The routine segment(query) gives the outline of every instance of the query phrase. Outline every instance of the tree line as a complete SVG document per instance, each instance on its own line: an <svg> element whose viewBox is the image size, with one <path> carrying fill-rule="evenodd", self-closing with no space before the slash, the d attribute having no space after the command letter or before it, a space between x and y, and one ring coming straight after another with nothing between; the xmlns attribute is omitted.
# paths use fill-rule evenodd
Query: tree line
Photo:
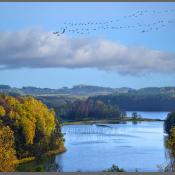
<svg viewBox="0 0 175 175"><path fill-rule="evenodd" d="M88 97L92 100L95 101L99 100L108 105L117 105L119 106L121 110L130 111L171 111L175 110L175 95L169 94L154 94L134 93L127 93L123 94L119 94L103 95Z"/></svg>
<svg viewBox="0 0 175 175"><path fill-rule="evenodd" d="M99 100L95 101L91 100L87 99L89 100L77 100L73 102L69 102L64 104L59 108L56 108L56 110L61 118L65 120L75 120L94 119L120 119L121 115L121 111L120 111L118 106L117 105L113 106L111 105L107 105L101 101Z"/></svg>
<svg viewBox="0 0 175 175"><path fill-rule="evenodd" d="M155 94L153 93L147 94L141 93L143 94L133 93L127 93L123 94L101 95L96 96L92 96L85 98L79 99L75 97L67 96L40 96L36 98L40 100L44 103L50 108L54 108L58 116L59 116L64 120L70 119L71 120L76 120L86 118L92 119L115 118L120 118L121 115L123 115L123 111L171 111L175 110L175 96L166 94Z"/></svg>

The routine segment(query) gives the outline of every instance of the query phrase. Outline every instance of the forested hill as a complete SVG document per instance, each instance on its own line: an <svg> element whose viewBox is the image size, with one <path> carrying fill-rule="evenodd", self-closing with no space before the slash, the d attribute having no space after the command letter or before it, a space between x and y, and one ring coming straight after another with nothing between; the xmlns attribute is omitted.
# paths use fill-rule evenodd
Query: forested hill
<svg viewBox="0 0 175 175"><path fill-rule="evenodd" d="M94 100L92 101L97 101L99 100L108 105L112 105L112 106L117 104L121 110L130 111L175 111L175 94L171 93L162 93L154 92L156 93L150 92L151 93L145 92L141 92L143 93L134 92L136 93L115 94L105 95L89 97L89 99Z"/></svg>
<svg viewBox="0 0 175 175"><path fill-rule="evenodd" d="M100 101L106 105L111 106L118 106L121 110L128 111L134 111L138 110L145 111L175 111L175 87L150 87L138 89L138 90L130 88L125 87L121 88L112 88L96 86L84 85L78 85L71 88L64 87L59 89L40 88L32 87L13 88L7 85L0 85L0 92L4 92L13 96L26 95L31 95L35 96L49 107L53 108L57 111L62 110L62 107L64 106L71 108L71 107L77 99L80 100L90 100L94 102Z"/></svg>
<svg viewBox="0 0 175 175"><path fill-rule="evenodd" d="M108 118L116 116L114 117L121 116L116 113L123 111L175 111L175 97L173 94L169 93L164 94L158 93L153 94L149 93L145 94L145 93L140 94L142 93L132 92L134 93L118 93L105 95L89 96L91 97L81 99L76 97L60 96L39 96L36 98L40 100L44 103L50 108L54 108L58 116L59 116L63 119L73 118L73 119L77 117L80 118L84 117L86 118L90 118L94 117L99 118L110 117ZM116 108L117 110L118 111L114 112ZM100 111L100 115L99 113L98 111Z"/></svg>

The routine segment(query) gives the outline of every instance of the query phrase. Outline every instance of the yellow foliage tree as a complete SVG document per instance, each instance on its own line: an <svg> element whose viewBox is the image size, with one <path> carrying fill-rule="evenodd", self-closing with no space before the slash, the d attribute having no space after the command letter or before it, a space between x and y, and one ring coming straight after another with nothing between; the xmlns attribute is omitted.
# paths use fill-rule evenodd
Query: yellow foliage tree
<svg viewBox="0 0 175 175"><path fill-rule="evenodd" d="M15 151L14 146L14 137L13 132L8 126L4 127L0 126L0 170L1 172L8 171L13 171L15 170L15 166L14 161L16 161Z"/></svg>
<svg viewBox="0 0 175 175"><path fill-rule="evenodd" d="M5 115L5 110L3 106L0 106L0 117Z"/></svg>
<svg viewBox="0 0 175 175"><path fill-rule="evenodd" d="M14 121L16 126L21 126L23 130L23 134L24 134L26 140L26 144L33 144L33 141L35 137L35 134L36 130L40 132L43 136L48 137L50 137L52 132L55 130L55 115L54 111L48 109L46 105L45 105L41 102L37 100L32 97L24 97L23 99L23 103L21 103L15 98L10 96L6 96L5 99L7 104L11 110L8 113L9 120L10 119ZM0 115L5 115L3 107L1 107L0 110Z"/></svg>
<svg viewBox="0 0 175 175"><path fill-rule="evenodd" d="M3 125L8 126L15 132L15 145L18 159L23 157L32 156L40 152L45 152L51 149L56 149L59 147L55 146L58 140L59 141L59 145L63 145L63 141L62 136L58 127L59 127L54 110L50 109L40 101L39 101L34 98L29 96L25 97L18 97L18 98L10 96L5 95L0 97L3 102L3 106L0 106L0 115L2 121ZM5 116L5 118L1 117L1 116Z"/></svg>
<svg viewBox="0 0 175 175"><path fill-rule="evenodd" d="M171 150L173 155L175 155L175 127L172 127L169 137L167 141L167 145Z"/></svg>
<svg viewBox="0 0 175 175"><path fill-rule="evenodd" d="M25 116L21 122L23 129L23 134L25 135L26 143L27 144L33 144L33 140L35 135L35 130L36 126L34 122L33 122L27 118Z"/></svg>

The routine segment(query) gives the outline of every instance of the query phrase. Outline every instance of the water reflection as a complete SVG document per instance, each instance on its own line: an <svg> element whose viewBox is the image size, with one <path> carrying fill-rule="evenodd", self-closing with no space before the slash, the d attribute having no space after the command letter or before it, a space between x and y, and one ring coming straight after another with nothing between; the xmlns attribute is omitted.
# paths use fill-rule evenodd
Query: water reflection
<svg viewBox="0 0 175 175"><path fill-rule="evenodd" d="M62 172L61 157L52 156L50 157L44 157L27 163L22 164L17 167L17 171L30 172L42 171L51 172Z"/></svg>

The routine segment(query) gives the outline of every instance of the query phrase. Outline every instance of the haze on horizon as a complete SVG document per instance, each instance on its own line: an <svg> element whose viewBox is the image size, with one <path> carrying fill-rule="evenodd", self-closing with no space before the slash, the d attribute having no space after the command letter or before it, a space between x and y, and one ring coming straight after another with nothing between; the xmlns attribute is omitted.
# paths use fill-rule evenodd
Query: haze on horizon
<svg viewBox="0 0 175 175"><path fill-rule="evenodd" d="M6 84L14 87L31 86L45 88L60 88L65 86L70 87L80 84L117 88L122 87L127 87L136 89L146 87L160 87L175 86L175 47L175 33L174 29L175 23L170 24L166 23L159 28L152 28L147 32L140 32L149 29L142 27L138 28L139 24L145 25L149 25L159 21L165 21L174 20L175 12L173 14L173 9L175 9L175 3L166 2L160 3L161 2L152 3L148 2L142 3L109 3L26 3L0 3L0 17L1 21L0 34L0 84ZM100 30L83 35L67 32L63 35L59 36L53 35L53 32L58 30L65 22L80 23L91 21L101 22L117 20L115 19L121 19L119 23L114 23L113 26L125 26L126 28L114 30ZM132 18L122 19L125 16L139 11L149 11L145 14L133 19ZM153 15L153 11L159 11L161 14ZM138 26L132 28L127 26ZM172 13L165 12L172 10Z"/></svg>

